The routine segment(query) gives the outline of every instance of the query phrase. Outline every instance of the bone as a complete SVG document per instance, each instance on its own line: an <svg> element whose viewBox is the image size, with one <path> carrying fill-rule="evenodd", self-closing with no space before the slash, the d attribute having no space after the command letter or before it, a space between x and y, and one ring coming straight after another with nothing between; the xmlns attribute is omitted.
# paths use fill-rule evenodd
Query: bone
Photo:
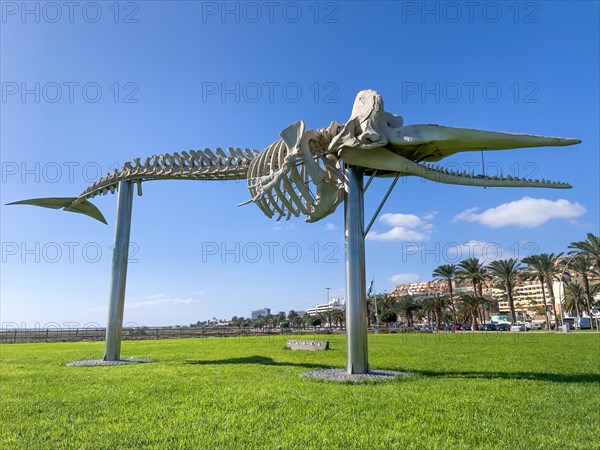
<svg viewBox="0 0 600 450"><path fill-rule="evenodd" d="M338 130L338 125L333 123L329 128L305 131L303 123L298 122L282 132L283 139L272 144L263 150L258 157L252 160L248 172L248 187L252 199L268 217L277 216L277 221L283 217L287 219L304 213L307 221L314 221L333 212L343 198L343 178L338 158L327 158L327 149L333 135L332 129ZM318 192L327 192L329 195L319 196ZM332 189L336 194L331 196Z"/></svg>

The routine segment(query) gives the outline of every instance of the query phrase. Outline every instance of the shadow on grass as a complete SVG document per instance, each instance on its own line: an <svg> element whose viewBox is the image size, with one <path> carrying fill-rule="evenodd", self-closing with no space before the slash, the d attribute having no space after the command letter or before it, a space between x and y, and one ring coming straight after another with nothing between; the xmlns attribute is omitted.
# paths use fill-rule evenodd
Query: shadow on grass
<svg viewBox="0 0 600 450"><path fill-rule="evenodd" d="M500 380L528 380L561 383L600 383L600 374L562 374L542 372L525 372L473 371L448 371L448 372L399 368L388 368L391 370L397 370L426 378L456 378L477 379ZM255 364L269 366L286 366L299 367L311 369L329 369L333 366L314 363L304 363L281 361L276 361L269 357L254 355L253 356L215 360L189 360L184 362L185 364L214 365Z"/></svg>
<svg viewBox="0 0 600 450"><path fill-rule="evenodd" d="M251 356L238 358L232 358L217 360L190 360L183 362L186 364L211 365L224 365L247 364L255 364L273 366L292 366L313 369L321 368L326 369L331 368L331 365L327 365L312 363L304 363L288 362L276 361L269 357L255 355Z"/></svg>
<svg viewBox="0 0 600 450"><path fill-rule="evenodd" d="M600 374L562 374L542 372L500 372L460 371L442 372L422 370L409 370L410 372L423 377L436 378L457 378L480 379L494 379L517 380L526 380L541 381L561 383L600 383Z"/></svg>

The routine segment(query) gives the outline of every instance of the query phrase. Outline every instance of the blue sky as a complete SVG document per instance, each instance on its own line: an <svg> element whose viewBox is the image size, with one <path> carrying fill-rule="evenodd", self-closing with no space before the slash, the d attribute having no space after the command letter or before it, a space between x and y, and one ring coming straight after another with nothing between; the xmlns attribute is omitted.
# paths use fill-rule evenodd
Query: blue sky
<svg viewBox="0 0 600 450"><path fill-rule="evenodd" d="M156 153L229 146L262 149L278 139L280 130L302 118L310 129L348 120L356 92L370 88L381 92L387 111L404 116L405 124L434 123L441 125L581 138L584 143L573 147L528 149L485 153L486 171L570 182L573 190L479 188L444 185L418 179L401 179L367 240L367 278L375 277L375 291L392 290L397 281L427 280L435 266L470 256L521 257L537 252L559 252L589 232L599 233L599 10L598 2L480 2L470 7L461 2L323 2L281 2L271 7L259 2L201 2L112 2L41 3L3 2L0 35L2 96L0 126L2 170L1 201L2 251L1 320L3 324L105 323L116 203L114 194L93 200L109 220L109 227L83 216L36 208L3 206L9 201L46 196L76 196L98 177L126 161ZM125 322L140 325L186 324L215 317L249 316L252 309L301 310L325 301L328 286L332 297L344 296L343 224L342 209L312 225L299 218L280 223L266 218L255 205L236 207L250 196L244 182L167 182L145 183L143 197L135 197L131 238L133 245L126 296ZM451 167L481 172L481 154L473 151L443 160ZM366 215L369 219L390 182L376 179L366 196Z"/></svg>

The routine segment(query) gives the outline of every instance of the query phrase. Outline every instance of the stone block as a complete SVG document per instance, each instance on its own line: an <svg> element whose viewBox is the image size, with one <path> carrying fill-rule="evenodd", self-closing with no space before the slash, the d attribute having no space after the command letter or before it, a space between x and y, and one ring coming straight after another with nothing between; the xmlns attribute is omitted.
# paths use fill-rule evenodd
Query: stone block
<svg viewBox="0 0 600 450"><path fill-rule="evenodd" d="M288 340L286 343L286 348L293 350L305 350L312 351L327 350L329 347L329 341L300 340Z"/></svg>

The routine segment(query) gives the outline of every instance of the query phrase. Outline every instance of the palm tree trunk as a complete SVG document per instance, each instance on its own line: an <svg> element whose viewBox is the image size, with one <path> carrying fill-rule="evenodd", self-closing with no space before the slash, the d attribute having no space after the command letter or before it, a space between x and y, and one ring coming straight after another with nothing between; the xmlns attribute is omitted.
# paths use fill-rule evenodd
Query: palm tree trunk
<svg viewBox="0 0 600 450"><path fill-rule="evenodd" d="M479 297L483 298L483 284L481 280L477 285L477 294ZM481 310L477 312L479 312L479 317L484 319L485 321L485 310L483 305L480 306Z"/></svg>
<svg viewBox="0 0 600 450"><path fill-rule="evenodd" d="M452 310L453 322L457 323L456 315L456 311L454 302L453 295L452 278L448 278L448 286Z"/></svg>
<svg viewBox="0 0 600 450"><path fill-rule="evenodd" d="M547 330L550 330L550 324L549 315L546 298L545 293L545 288L544 279L543 277L539 277L539 279L541 286L543 301L545 314L546 324Z"/></svg>
<svg viewBox="0 0 600 450"><path fill-rule="evenodd" d="M514 301L512 293L512 288L510 284L509 283L505 283L505 289L507 294L509 305L511 316L511 322L514 324L516 321L516 317L514 305Z"/></svg>
<svg viewBox="0 0 600 450"><path fill-rule="evenodd" d="M550 301L552 309L552 313L554 314L555 328L557 331L559 326L558 324L558 320L556 312L556 305L554 293L552 283L552 278L549 279L551 280L547 283L549 292ZM562 281L564 280L560 280L561 283L565 283ZM563 285L563 294L564 292L564 284ZM565 319L561 317L561 321Z"/></svg>
<svg viewBox="0 0 600 450"><path fill-rule="evenodd" d="M592 297L591 297L589 281L587 274L583 273L582 274L582 278L585 292L586 296L586 307L588 311L588 314L590 318L590 322L592 322L592 306L591 308L592 301Z"/></svg>

